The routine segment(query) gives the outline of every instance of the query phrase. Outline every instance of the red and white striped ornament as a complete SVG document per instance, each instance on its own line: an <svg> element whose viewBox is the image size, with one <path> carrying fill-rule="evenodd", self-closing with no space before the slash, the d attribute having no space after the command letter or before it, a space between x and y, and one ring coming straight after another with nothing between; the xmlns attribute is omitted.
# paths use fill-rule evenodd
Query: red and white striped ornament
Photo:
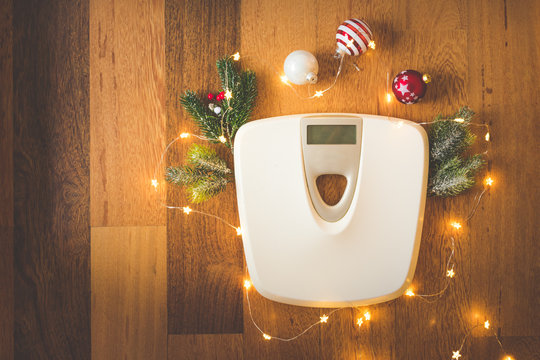
<svg viewBox="0 0 540 360"><path fill-rule="evenodd" d="M336 35L337 47L337 52L341 53L345 53L352 56L357 56L366 52L372 41L373 34L368 24L362 20L353 18L345 21L338 27Z"/></svg>

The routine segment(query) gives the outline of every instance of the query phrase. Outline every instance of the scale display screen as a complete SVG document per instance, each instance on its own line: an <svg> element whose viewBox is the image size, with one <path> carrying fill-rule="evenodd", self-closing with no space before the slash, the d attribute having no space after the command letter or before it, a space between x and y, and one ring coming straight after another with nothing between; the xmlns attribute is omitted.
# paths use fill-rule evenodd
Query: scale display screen
<svg viewBox="0 0 540 360"><path fill-rule="evenodd" d="M356 144L356 125L307 125L307 144Z"/></svg>

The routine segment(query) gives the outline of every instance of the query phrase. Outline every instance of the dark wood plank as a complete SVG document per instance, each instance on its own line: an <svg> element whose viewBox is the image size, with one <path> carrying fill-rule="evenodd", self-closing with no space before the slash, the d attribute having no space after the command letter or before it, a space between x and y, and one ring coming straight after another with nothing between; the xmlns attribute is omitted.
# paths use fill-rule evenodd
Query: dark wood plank
<svg viewBox="0 0 540 360"><path fill-rule="evenodd" d="M200 335L168 335L168 360L189 360L193 359L204 360L240 360L244 359L242 348L242 334L204 334Z"/></svg>
<svg viewBox="0 0 540 360"><path fill-rule="evenodd" d="M15 1L14 6L13 29L14 130L15 302L15 357L19 359L53 358L58 359L90 359L90 314L89 151L89 81L88 1L60 1L52 3L37 1Z"/></svg>
<svg viewBox="0 0 540 360"><path fill-rule="evenodd" d="M243 332L242 297L242 245L234 230L212 218L193 215L186 216L179 211L168 211L168 324L169 334L238 333ZM214 64L219 57L237 52L239 44L238 33L239 1L202 1L198 2L169 0L165 6L166 29L167 107L167 138L172 139L185 130L197 132L193 123L178 102L179 96L188 88L202 93L219 90L219 82ZM231 187L227 192L208 202L192 207L224 217L233 224L238 223L235 192ZM188 199L182 189L169 186L168 203L183 206ZM182 163L190 141L177 146L170 152L169 164ZM231 165L233 159L222 146L216 147Z"/></svg>
<svg viewBox="0 0 540 360"><path fill-rule="evenodd" d="M14 354L13 330L14 324L13 269L13 92L12 23L13 3L8 0L1 0L0 5L0 84L1 88L0 105L0 252L2 260L0 262L0 307L0 353L0 359L12 359Z"/></svg>

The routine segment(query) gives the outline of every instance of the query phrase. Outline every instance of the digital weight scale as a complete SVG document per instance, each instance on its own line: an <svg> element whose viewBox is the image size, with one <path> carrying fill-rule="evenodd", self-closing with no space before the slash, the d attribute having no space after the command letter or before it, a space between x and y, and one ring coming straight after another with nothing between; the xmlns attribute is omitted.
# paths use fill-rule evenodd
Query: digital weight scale
<svg viewBox="0 0 540 360"><path fill-rule="evenodd" d="M367 305L390 300L402 295L411 283L416 265L420 242L425 203L428 168L428 142L426 133L422 127L410 121L380 116L357 114L302 114L277 117L251 122L241 127L236 136L234 153L236 185L244 249L251 281L260 294L271 300L296 305L316 307L335 307ZM321 197L316 184L317 177L327 174L343 175L348 181L342 197L334 206L327 205Z"/></svg>

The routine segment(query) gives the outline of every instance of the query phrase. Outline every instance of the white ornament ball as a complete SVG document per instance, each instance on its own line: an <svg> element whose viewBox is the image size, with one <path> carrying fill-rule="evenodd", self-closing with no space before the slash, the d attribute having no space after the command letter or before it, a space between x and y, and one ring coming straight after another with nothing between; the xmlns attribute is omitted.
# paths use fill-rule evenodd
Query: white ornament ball
<svg viewBox="0 0 540 360"><path fill-rule="evenodd" d="M221 112L221 107L217 106L215 106L213 110L215 112L213 113L220 114Z"/></svg>
<svg viewBox="0 0 540 360"><path fill-rule="evenodd" d="M284 69L285 75L289 81L297 85L311 84L315 84L319 78L317 76L319 68L318 62L314 55L307 51L303 50L296 50L289 54L285 60L284 65Z"/></svg>

